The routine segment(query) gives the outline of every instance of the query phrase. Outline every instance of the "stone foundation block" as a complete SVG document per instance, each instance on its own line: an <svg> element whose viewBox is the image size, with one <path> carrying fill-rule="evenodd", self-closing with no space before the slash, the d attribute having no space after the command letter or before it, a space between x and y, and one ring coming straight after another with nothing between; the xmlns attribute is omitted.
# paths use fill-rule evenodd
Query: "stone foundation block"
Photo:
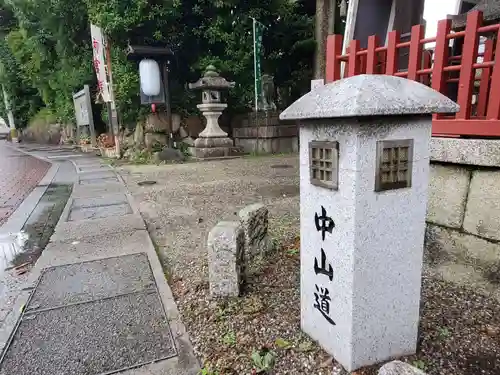
<svg viewBox="0 0 500 375"><path fill-rule="evenodd" d="M240 295L241 289L245 281L245 255L244 251L245 237L243 229L238 222L219 222L209 233L207 242L209 275L209 287L211 296L216 297L235 297Z"/></svg>
<svg viewBox="0 0 500 375"><path fill-rule="evenodd" d="M189 150L190 154L194 157L200 159L207 159L212 158L225 157L230 156L230 150L232 150L228 147L212 147L204 148L194 147L190 147Z"/></svg>
<svg viewBox="0 0 500 375"><path fill-rule="evenodd" d="M463 167L437 164L431 164L430 171L430 176L429 195L427 209L427 221L448 227L460 229L463 223L470 177L470 171Z"/></svg>
<svg viewBox="0 0 500 375"><path fill-rule="evenodd" d="M265 254L270 249L270 241L268 233L268 209L262 204L258 203L244 207L239 213L240 222L245 234L245 252L248 258L252 258L256 256Z"/></svg>
<svg viewBox="0 0 500 375"><path fill-rule="evenodd" d="M233 146L233 142L230 138L226 137L212 137L214 138L209 137L205 138L206 137L200 137L196 139L194 143L195 147L200 148L206 148L227 147L231 147Z"/></svg>
<svg viewBox="0 0 500 375"><path fill-rule="evenodd" d="M493 240L500 240L500 171L479 171L477 170L473 172L471 181L463 226L465 231L473 234Z"/></svg>

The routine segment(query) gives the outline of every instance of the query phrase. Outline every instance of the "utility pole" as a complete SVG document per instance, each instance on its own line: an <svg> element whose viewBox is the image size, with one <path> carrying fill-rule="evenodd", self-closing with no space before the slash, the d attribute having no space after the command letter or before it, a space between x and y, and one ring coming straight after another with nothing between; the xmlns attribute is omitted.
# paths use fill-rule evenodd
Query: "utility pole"
<svg viewBox="0 0 500 375"><path fill-rule="evenodd" d="M108 38L105 35L106 51L106 61L108 77L109 93L110 100L107 104L108 108L108 114L111 132L114 137L115 147L115 151L118 159L121 155L120 139L119 138L120 135L117 114L115 98L114 94L112 74L111 55L111 46Z"/></svg>

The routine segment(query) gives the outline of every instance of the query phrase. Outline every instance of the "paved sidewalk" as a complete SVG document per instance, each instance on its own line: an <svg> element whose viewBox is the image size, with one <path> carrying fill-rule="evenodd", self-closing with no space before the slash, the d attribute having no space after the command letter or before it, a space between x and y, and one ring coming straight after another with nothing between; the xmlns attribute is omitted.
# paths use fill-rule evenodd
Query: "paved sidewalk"
<svg viewBox="0 0 500 375"><path fill-rule="evenodd" d="M0 141L0 226L7 221L7 220L44 176L50 167L50 163L25 154L9 147L5 141Z"/></svg>
<svg viewBox="0 0 500 375"><path fill-rule="evenodd" d="M0 361L0 375L15 374L90 375L119 373L129 375L196 375L199 367L156 253L142 218L121 179L112 168L101 163L99 158L68 152L51 154L50 149L39 149L34 152L49 159L70 159L76 168L77 178L72 193L51 239L28 278L24 293L15 308L23 311L8 340Z"/></svg>

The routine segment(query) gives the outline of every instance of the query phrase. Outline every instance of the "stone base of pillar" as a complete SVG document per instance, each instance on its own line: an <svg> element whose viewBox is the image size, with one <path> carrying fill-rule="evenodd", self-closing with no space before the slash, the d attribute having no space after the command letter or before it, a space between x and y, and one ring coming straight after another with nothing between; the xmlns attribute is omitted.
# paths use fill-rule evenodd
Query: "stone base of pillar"
<svg viewBox="0 0 500 375"><path fill-rule="evenodd" d="M196 159L204 159L225 158L231 156L231 149L228 147L211 147L207 148L197 147L190 147L189 150L191 155Z"/></svg>
<svg viewBox="0 0 500 375"><path fill-rule="evenodd" d="M200 137L195 140L194 145L197 148L219 148L224 147L229 148L233 147L233 142L230 138L226 137Z"/></svg>
<svg viewBox="0 0 500 375"><path fill-rule="evenodd" d="M231 156L235 157L234 147L233 142L230 138L226 137L199 137L194 141L194 146L189 149L192 156L197 159L204 159L223 158Z"/></svg>

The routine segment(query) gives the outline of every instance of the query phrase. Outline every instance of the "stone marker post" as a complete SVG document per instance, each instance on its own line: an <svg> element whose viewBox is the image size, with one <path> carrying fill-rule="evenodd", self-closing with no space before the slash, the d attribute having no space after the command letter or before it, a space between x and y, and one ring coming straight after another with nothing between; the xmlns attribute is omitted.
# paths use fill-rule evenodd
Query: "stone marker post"
<svg viewBox="0 0 500 375"><path fill-rule="evenodd" d="M295 102L280 115L282 120L300 120L301 308L301 327L349 371L392 358L412 353L416 351L429 164L429 144L431 136L431 113L458 112L458 106L443 95L417 82L387 75L359 75L316 88Z"/></svg>

